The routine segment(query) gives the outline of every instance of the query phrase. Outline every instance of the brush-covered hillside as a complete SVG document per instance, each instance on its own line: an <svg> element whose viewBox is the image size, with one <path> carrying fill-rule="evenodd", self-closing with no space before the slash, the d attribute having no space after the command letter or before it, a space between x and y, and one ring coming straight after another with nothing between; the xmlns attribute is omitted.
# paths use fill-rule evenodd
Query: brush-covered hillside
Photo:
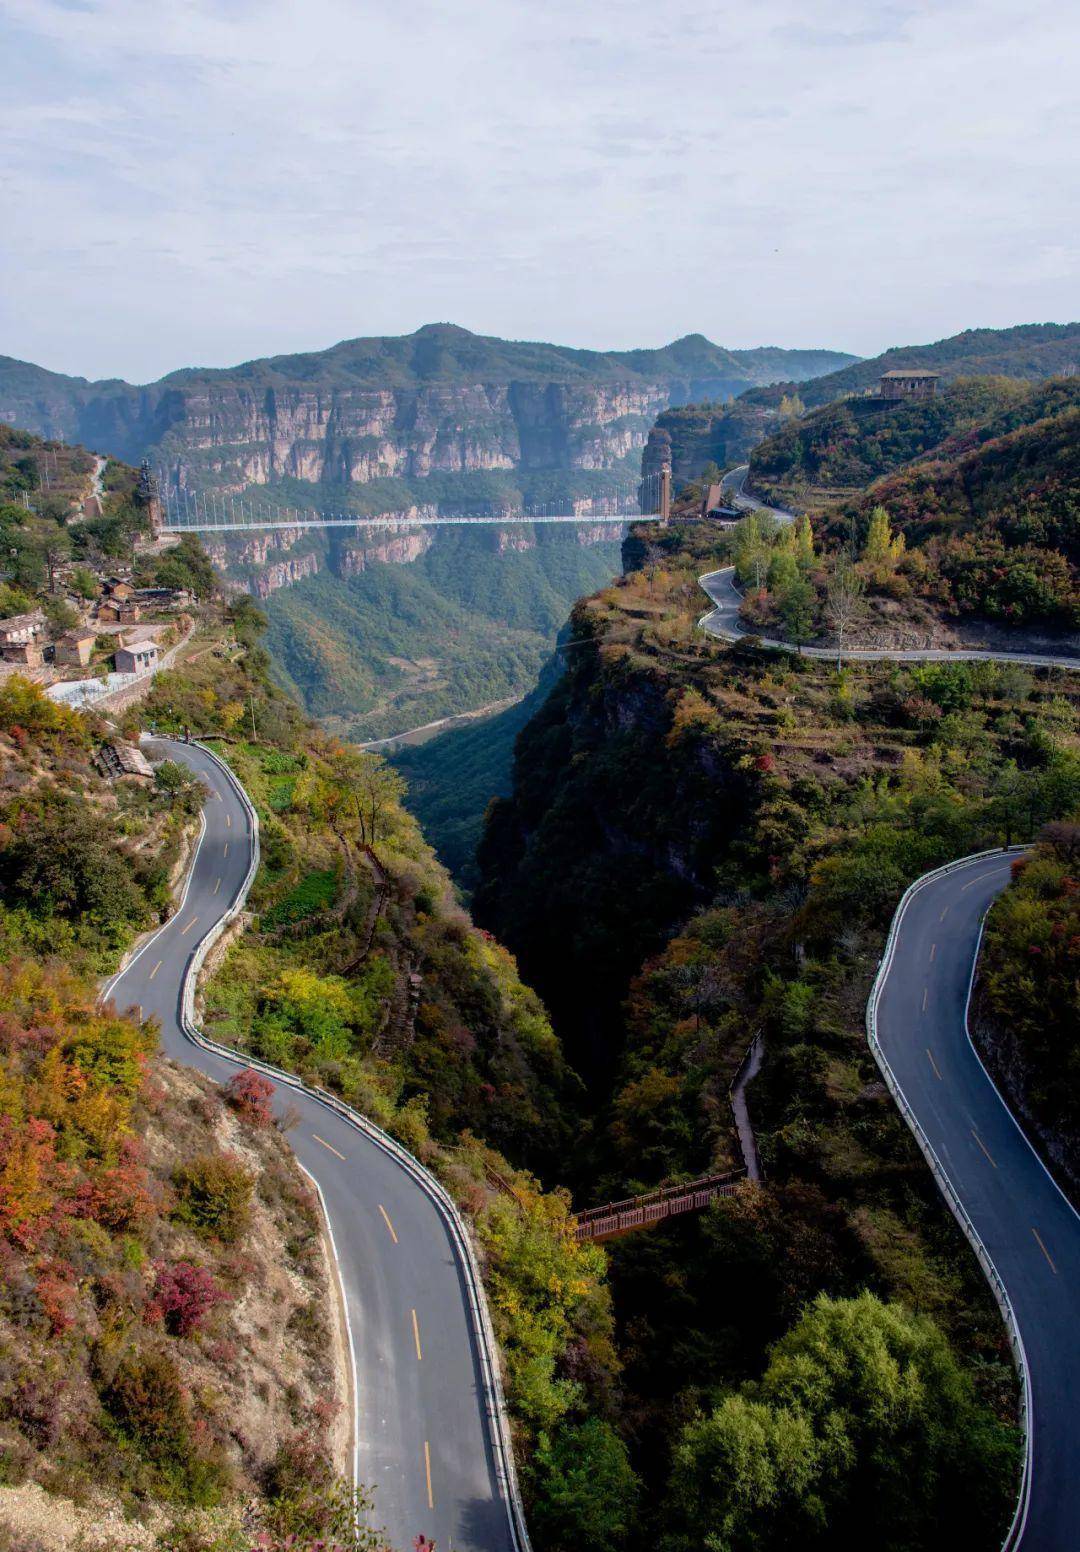
<svg viewBox="0 0 1080 1552"><path fill-rule="evenodd" d="M345 1469L346 1388L329 1319L333 1287L316 1202L267 1112L161 1058L153 1025L98 1001L98 983L140 933L162 920L196 833L201 794L178 767L163 766L154 780L109 780L98 765L105 725L52 703L30 681L15 675L0 685L0 1260L0 1532L11 1546L108 1552L180 1546L242 1552L261 1531L282 1538L309 1525L346 1530L350 1518L337 1471Z"/></svg>
<svg viewBox="0 0 1080 1552"><path fill-rule="evenodd" d="M280 683L337 735L362 741L384 738L439 719L520 697L530 691L576 599L611 580L621 566L617 530L538 527L480 530L444 528L407 536L412 558L407 565L368 557L361 570L338 566L271 595L264 604L271 625L265 639Z"/></svg>
<svg viewBox="0 0 1080 1552"><path fill-rule="evenodd" d="M1063 378L1021 388L976 380L959 384L942 402L901 408L898 422L864 419L844 450L819 455L840 460L849 472L885 457L895 470L817 508L813 527L805 519L795 528L777 529L766 517L749 520L737 530L732 543L740 577L748 591L743 615L749 628L795 640L890 646L987 645L1009 650L1074 652L1080 615L1080 378ZM764 445L753 466L768 494L793 490L793 474L836 433L838 411L821 411ZM897 455L915 437L936 434L940 413L959 423L938 445L903 462Z"/></svg>
<svg viewBox="0 0 1080 1552"><path fill-rule="evenodd" d="M618 1375L604 1253L575 1239L567 1194L557 1188L579 1119L580 1082L566 1064L541 1002L521 981L512 956L468 917L402 800L402 782L391 766L321 731L270 679L260 638L265 622L247 599L206 623L205 647L178 671L160 673L140 715L165 733L188 726L233 766L259 810L262 855L244 928L202 987L204 1025L213 1037L329 1087L393 1134L442 1179L473 1225L502 1354L517 1455L537 1546L563 1552L585 1545L603 1515L612 1516L612 1536L632 1512L637 1493L616 1401Z"/></svg>
<svg viewBox="0 0 1080 1552"><path fill-rule="evenodd" d="M727 1092L751 1039L762 1039L765 1061L749 1097L765 1183L692 1218L611 1244L613 1292L634 1463L646 1478L645 1544L694 1547L703 1524L723 1526L730 1546L936 1549L955 1534L972 1547L998 1548L1015 1484L1013 1378L1001 1323L978 1270L884 1087L865 1042L864 1005L889 919L907 882L927 868L980 846L1024 835L1080 805L1080 692L1074 675L991 664L831 665L714 644L696 628L703 598L696 577L724 562L726 542L705 526L637 529L624 579L577 607L565 671L516 743L512 794L492 804L481 846L476 915L517 953L524 974L545 999L569 1059L587 1076L598 1125L573 1162L588 1190L618 1196L738 1161ZM899 1437L863 1430L865 1391L842 1422L828 1380L807 1379L814 1397L783 1469L763 1479L760 1461L779 1461L791 1365L817 1377L816 1352L846 1350L851 1341L862 1351L933 1351L958 1374L947 1443L934 1406L901 1430L916 1459L902 1500L888 1485ZM840 1459L818 1453L835 1426L846 1438Z"/></svg>
<svg viewBox="0 0 1080 1552"><path fill-rule="evenodd" d="M670 408L659 417L644 454L647 472L670 453L676 485L698 479L710 463L722 468L743 462L758 443L782 429L790 415L874 391L883 373L895 370L923 370L939 374L944 387L969 377L1005 377L1025 383L1076 372L1080 366L1080 323L1025 325L1003 330L970 330L928 345L893 347L878 356L850 364L819 377L750 389L727 405L704 401Z"/></svg>

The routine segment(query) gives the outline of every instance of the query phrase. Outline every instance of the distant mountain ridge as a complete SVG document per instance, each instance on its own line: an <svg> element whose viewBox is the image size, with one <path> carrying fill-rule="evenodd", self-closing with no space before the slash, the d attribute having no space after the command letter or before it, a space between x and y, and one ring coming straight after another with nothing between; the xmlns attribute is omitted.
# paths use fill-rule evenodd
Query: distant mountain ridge
<svg viewBox="0 0 1080 1552"><path fill-rule="evenodd" d="M145 457L167 469L175 484L233 491L290 478L338 486L390 479L520 468L607 469L641 446L653 417L669 404L697 397L725 398L782 377L830 372L856 358L832 351L726 350L697 333L659 349L606 353L475 335L454 325L436 323L407 336L351 339L322 351L260 359L226 369L184 368L143 387L115 380L92 382L0 356L0 419L44 435L78 441L133 462Z"/></svg>

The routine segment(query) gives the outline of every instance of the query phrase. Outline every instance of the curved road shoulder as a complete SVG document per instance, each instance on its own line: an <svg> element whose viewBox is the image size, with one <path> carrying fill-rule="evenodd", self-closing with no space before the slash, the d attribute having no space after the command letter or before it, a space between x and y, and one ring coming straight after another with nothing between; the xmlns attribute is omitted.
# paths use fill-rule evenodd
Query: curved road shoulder
<svg viewBox="0 0 1080 1552"><path fill-rule="evenodd" d="M986 913L1010 876L1011 855L998 851L962 860L921 878L908 890L897 911L867 1010L868 1038L883 1075L957 1219L975 1249L1006 1320L1022 1384L1026 1458L1021 1494L1005 1548L1031 1552L1074 1552L1080 1542L1080 1432L1075 1425L1075 1404L1080 1391L1080 1217L1052 1178L989 1077L968 1035L967 1013Z"/></svg>
<svg viewBox="0 0 1080 1552"><path fill-rule="evenodd" d="M208 787L200 838L177 910L104 989L116 1006L159 1021L164 1053L221 1081L249 1065L269 1073L280 1087L278 1101L296 1123L289 1136L299 1163L317 1184L330 1226L344 1293L356 1381L357 1439L353 1476L374 1490L374 1520L397 1550L409 1547L420 1533L457 1552L529 1552L504 1410L496 1349L476 1262L463 1221L441 1185L399 1145L331 1095L306 1088L294 1077L209 1042L194 1026L194 982L207 950L242 906L258 861L258 822L247 796L232 772L207 749L159 739L150 748L189 767Z"/></svg>

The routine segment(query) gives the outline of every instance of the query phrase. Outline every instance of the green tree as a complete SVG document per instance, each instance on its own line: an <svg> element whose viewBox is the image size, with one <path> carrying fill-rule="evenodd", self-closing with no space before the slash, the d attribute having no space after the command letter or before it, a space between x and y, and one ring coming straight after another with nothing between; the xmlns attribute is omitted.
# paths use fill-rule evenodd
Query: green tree
<svg viewBox="0 0 1080 1552"><path fill-rule="evenodd" d="M882 1552L925 1552L949 1545L990 1544L999 1531L1014 1487L1018 1448L1016 1430L998 1421L978 1397L940 1329L928 1318L864 1293L854 1299L819 1297L772 1350L762 1382L725 1397L713 1411L686 1426L676 1448L668 1498L669 1552L696 1552L704 1543L720 1552L775 1552L782 1548L830 1548L830 1552L874 1546Z"/></svg>
<svg viewBox="0 0 1080 1552"><path fill-rule="evenodd" d="M878 505L873 508L870 514L867 534L863 550L863 558L873 567L879 569L892 567L899 561L905 551L905 541L902 533L893 536L888 513L883 506Z"/></svg>
<svg viewBox="0 0 1080 1552"><path fill-rule="evenodd" d="M558 1431L552 1439L542 1435L536 1453L536 1494L531 1519L548 1552L606 1552L621 1545L633 1525L641 1486L631 1466L626 1446L607 1422L595 1417Z"/></svg>
<svg viewBox="0 0 1080 1552"><path fill-rule="evenodd" d="M806 569L813 564L815 557L813 532L809 518L805 513L796 523L794 529L794 551L797 562L801 568Z"/></svg>
<svg viewBox="0 0 1080 1552"><path fill-rule="evenodd" d="M786 589L780 604L780 612L791 640L800 646L811 639L814 633L816 610L816 594L810 582L800 574Z"/></svg>

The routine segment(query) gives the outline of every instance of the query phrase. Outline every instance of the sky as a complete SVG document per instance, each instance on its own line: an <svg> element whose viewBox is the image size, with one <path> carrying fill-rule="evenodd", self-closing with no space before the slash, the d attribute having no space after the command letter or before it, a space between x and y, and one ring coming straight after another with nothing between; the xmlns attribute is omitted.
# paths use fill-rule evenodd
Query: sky
<svg viewBox="0 0 1080 1552"><path fill-rule="evenodd" d="M712 0L168 0L0 0L5 85L0 112L0 352L78 375L147 381L183 365L219 365L447 320L486 334L607 349L654 345L697 331L726 346L830 346L864 355L977 327L1080 318L1080 8L1052 0Z"/></svg>

